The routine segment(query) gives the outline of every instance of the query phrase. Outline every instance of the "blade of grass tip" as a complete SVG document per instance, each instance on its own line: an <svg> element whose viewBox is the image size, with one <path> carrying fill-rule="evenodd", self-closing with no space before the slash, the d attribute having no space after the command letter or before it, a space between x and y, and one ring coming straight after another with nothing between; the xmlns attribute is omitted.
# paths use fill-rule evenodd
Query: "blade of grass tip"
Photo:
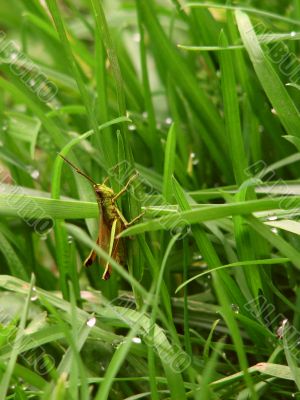
<svg viewBox="0 0 300 400"><path fill-rule="evenodd" d="M5 399L8 391L10 381L16 364L18 355L21 350L21 346L22 338L23 337L27 319L30 306L31 298L35 282L35 278L32 274L30 285L26 284L28 288L28 292L26 300L23 311L21 317L20 322L17 333L15 338L6 370L4 374L0 383L0 399Z"/></svg>
<svg viewBox="0 0 300 400"><path fill-rule="evenodd" d="M203 359L206 361L208 361L209 357L209 350L212 344L212 341L213 335L217 326L220 321L219 319L218 319L214 321L211 328L207 339L203 350Z"/></svg>
<svg viewBox="0 0 300 400"><path fill-rule="evenodd" d="M14 276L24 280L25 281L29 281L29 277L28 272L13 247L3 234L0 232L0 250L4 257L8 265L11 274Z"/></svg>
<svg viewBox="0 0 300 400"><path fill-rule="evenodd" d="M121 72L117 56L115 50L114 45L112 41L107 23L101 2L98 0L88 0L91 6L97 29L103 41L110 63L113 72L116 88L117 100L118 106L118 110L120 115L125 115L126 111L125 91Z"/></svg>
<svg viewBox="0 0 300 400"><path fill-rule="evenodd" d="M284 146L278 133L282 130L280 125L279 120L273 118L273 117L265 103L265 96L259 87L259 82L255 79L249 79L248 67L246 64L246 56L245 52L237 51L233 53L234 59L234 64L241 84L246 94L245 101L244 99L246 111L249 107L249 124L254 125L259 124L259 120L264 126L266 132L270 132L275 145L282 155L279 158L283 157L286 153L288 151L287 146ZM258 155L252 159L252 164L262 159L260 153L262 152L260 140L261 136L259 132L258 126L253 126L251 132L247 133L245 122L244 124L245 128L244 129L249 143L259 146L258 151ZM230 34L230 39L233 44L239 42L240 38L239 32L234 19L232 12L227 12L227 24ZM256 122L253 114L257 115L258 121ZM268 35L263 34L262 38ZM257 37L260 41L260 36Z"/></svg>
<svg viewBox="0 0 300 400"><path fill-rule="evenodd" d="M241 266L250 265L260 264L264 265L280 264L285 263L290 261L290 259L288 258L276 258L272 259L264 259L258 260L242 261L224 265L215 268L212 270L217 271L223 269ZM196 275L182 283L182 284L178 286L175 292L176 293L179 291L194 280L211 273L211 271L209 270Z"/></svg>
<svg viewBox="0 0 300 400"><path fill-rule="evenodd" d="M56 0L46 0L47 5L52 17L63 47L69 67L75 79L88 115L90 126L96 133L98 129L98 124L95 115L90 97L86 88L80 71L76 60L73 53L72 48L68 39L67 34L64 23L62 18L62 14L59 9Z"/></svg>
<svg viewBox="0 0 300 400"><path fill-rule="evenodd" d="M106 59L106 55L105 51L100 34L99 30L97 28L94 33L95 37L95 69L94 73L96 78L96 84L97 94L95 110L97 116L100 123L106 122L109 118L109 113L108 106L109 102L107 96L107 82ZM115 139L112 135L112 131L109 127L102 132L101 138L95 140L99 144L101 143L104 149L115 149ZM106 165L111 166L115 164L116 160L114 152L110 151L105 151L104 156L106 160Z"/></svg>
<svg viewBox="0 0 300 400"><path fill-rule="evenodd" d="M174 130L175 128L176 134L176 140L178 148L178 152L179 164L175 163L176 167L176 172L185 171L189 156L190 150L190 142L194 140L188 136L189 132L188 128L184 133L180 131L181 129L181 113L180 115L181 108L178 102L179 102L178 95L176 91L176 86L173 82L170 76L168 76L167 83L167 96L171 115L175 125ZM187 184L189 183L184 174L182 178L187 180ZM180 164L183 164L181 168Z"/></svg>
<svg viewBox="0 0 300 400"><path fill-rule="evenodd" d="M259 80L271 103L283 125L289 135L300 135L300 114L297 108L275 70L270 60L261 47L254 29L248 16L241 11L237 10L235 14L238 26L242 39Z"/></svg>
<svg viewBox="0 0 300 400"><path fill-rule="evenodd" d="M176 133L175 124L173 123L170 128L168 134L165 151L164 171L163 182L163 195L165 199L168 203L171 203L173 196L172 178L174 171L175 162L176 146Z"/></svg>
<svg viewBox="0 0 300 400"><path fill-rule="evenodd" d="M223 131L222 121L217 111L204 91L198 84L194 76L185 62L181 57L173 45L167 37L160 24L156 15L154 2L149 0L141 0L140 5L144 23L148 31L154 46L156 47L158 53L161 58L161 62L166 66L166 71L171 74L173 79L179 86L189 101L195 112L199 117L199 110L201 110L201 114L200 118L204 121L207 128L212 134L216 141L223 150L225 150L225 139ZM180 75L181 79L177 79Z"/></svg>
<svg viewBox="0 0 300 400"><path fill-rule="evenodd" d="M156 119L155 110L153 105L151 89L149 79L145 41L144 28L143 24L141 11L140 4L139 0L136 0L135 5L136 3L137 17L140 36L140 44L139 48L140 52L140 61L142 73L142 78L144 95L145 107L146 105L147 118L149 126L149 135L151 139L151 146L152 158L156 171L161 171L162 160L161 147L156 126Z"/></svg>
<svg viewBox="0 0 300 400"><path fill-rule="evenodd" d="M255 200L210 206L205 206L199 209L188 210L180 212L175 215L172 214L134 225L121 233L119 237L125 237L139 234L143 232L146 232L170 229L175 225L182 227L218 219L236 215L246 215L261 211L269 211L277 209L294 211L300 203L300 196L294 196L291 198L284 197L270 198L266 198Z"/></svg>
<svg viewBox="0 0 300 400"><path fill-rule="evenodd" d="M223 271L220 271L216 273L212 270L212 274L214 287L221 306L222 315L223 315L234 343L240 366L244 374L245 383L251 393L253 399L257 399L257 395L255 394L252 380L248 372L248 366L246 354L244 350L244 346L238 326L233 314L230 300L234 299L234 304L244 305L245 301L234 281ZM210 268L215 265L220 267L221 263L219 258L205 232L200 226L194 226L193 231L197 247ZM176 199L181 209L188 209L190 206L182 189L175 179L173 177L173 182Z"/></svg>
<svg viewBox="0 0 300 400"><path fill-rule="evenodd" d="M228 140L228 150L231 156L232 167L236 183L239 187L248 177L246 174L247 166L247 159L241 130L240 115L237 93L237 89L234 71L234 67L232 57L229 52L220 52L221 79L222 93L224 107L225 127ZM225 32L221 31L219 42L220 46L228 46L228 41Z"/></svg>

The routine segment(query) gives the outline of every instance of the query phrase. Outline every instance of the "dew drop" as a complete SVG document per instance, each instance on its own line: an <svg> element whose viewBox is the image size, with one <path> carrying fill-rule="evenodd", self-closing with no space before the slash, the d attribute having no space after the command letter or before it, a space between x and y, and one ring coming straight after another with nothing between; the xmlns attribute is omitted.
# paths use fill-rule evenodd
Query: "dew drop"
<svg viewBox="0 0 300 400"><path fill-rule="evenodd" d="M31 295L30 300L32 301L36 301L38 298L37 291L36 293L36 288L34 287L33 286Z"/></svg>
<svg viewBox="0 0 300 400"><path fill-rule="evenodd" d="M272 114L277 115L277 112L275 108L272 108L271 111Z"/></svg>
<svg viewBox="0 0 300 400"><path fill-rule="evenodd" d="M73 242L73 238L70 234L67 239L69 244L72 244Z"/></svg>
<svg viewBox="0 0 300 400"><path fill-rule="evenodd" d="M197 158L195 153L193 151L191 154L190 152L190 157L192 160L192 164L195 165L199 164L199 159Z"/></svg>
<svg viewBox="0 0 300 400"><path fill-rule="evenodd" d="M270 215L272 216L268 216L267 219L269 221L274 221L278 219L279 218L275 215Z"/></svg>
<svg viewBox="0 0 300 400"><path fill-rule="evenodd" d="M135 131L136 130L136 126L133 124L132 124L128 126L128 130L131 131Z"/></svg>
<svg viewBox="0 0 300 400"><path fill-rule="evenodd" d="M100 364L100 369L101 371L105 371L105 367L101 362Z"/></svg>
<svg viewBox="0 0 300 400"><path fill-rule="evenodd" d="M37 179L38 179L40 174L38 170L33 170L30 174L32 178L36 180Z"/></svg>
<svg viewBox="0 0 300 400"><path fill-rule="evenodd" d="M291 37L295 37L297 33L295 31L291 31L290 34Z"/></svg>
<svg viewBox="0 0 300 400"><path fill-rule="evenodd" d="M278 234L278 229L276 228L271 228L272 233L279 235Z"/></svg>
<svg viewBox="0 0 300 400"><path fill-rule="evenodd" d="M171 125L173 121L171 117L167 117L165 120L165 122L167 125Z"/></svg>
<svg viewBox="0 0 300 400"><path fill-rule="evenodd" d="M141 344L142 341L141 340L139 337L133 337L132 340L132 342L137 344Z"/></svg>
<svg viewBox="0 0 300 400"><path fill-rule="evenodd" d="M86 324L87 324L87 326L91 327L91 328L95 326L96 322L96 318L94 317L93 317L89 319Z"/></svg>
<svg viewBox="0 0 300 400"><path fill-rule="evenodd" d="M238 314L240 310L238 305L234 304L231 304L232 311L236 314Z"/></svg>
<svg viewBox="0 0 300 400"><path fill-rule="evenodd" d="M276 334L279 339L282 339L283 337L285 327L288 323L288 319L284 319L281 323L277 330L276 329Z"/></svg>

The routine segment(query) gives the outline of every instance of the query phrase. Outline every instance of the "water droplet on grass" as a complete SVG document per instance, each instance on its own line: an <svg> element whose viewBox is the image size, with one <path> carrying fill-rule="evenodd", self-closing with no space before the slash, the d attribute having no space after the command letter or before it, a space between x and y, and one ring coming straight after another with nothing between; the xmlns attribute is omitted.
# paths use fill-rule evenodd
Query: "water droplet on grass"
<svg viewBox="0 0 300 400"><path fill-rule="evenodd" d="M93 327L94 327L96 323L96 319L97 318L93 317L89 319L86 324L88 325L86 326Z"/></svg>
<svg viewBox="0 0 300 400"><path fill-rule="evenodd" d="M240 310L238 305L234 304L231 304L231 307L234 313L237 314L238 314Z"/></svg>
<svg viewBox="0 0 300 400"><path fill-rule="evenodd" d="M30 300L32 301L36 301L38 298L38 296L36 292L36 288L34 287L33 286L31 295Z"/></svg>
<svg viewBox="0 0 300 400"><path fill-rule="evenodd" d="M38 179L40 174L38 170L33 170L30 174L32 178L36 180L37 179Z"/></svg>
<svg viewBox="0 0 300 400"><path fill-rule="evenodd" d="M131 131L135 131L136 130L136 126L133 124L132 124L128 126L128 130Z"/></svg>
<svg viewBox="0 0 300 400"><path fill-rule="evenodd" d="M134 337L133 339L132 337L132 342L137 344L141 344L142 340L138 337Z"/></svg>

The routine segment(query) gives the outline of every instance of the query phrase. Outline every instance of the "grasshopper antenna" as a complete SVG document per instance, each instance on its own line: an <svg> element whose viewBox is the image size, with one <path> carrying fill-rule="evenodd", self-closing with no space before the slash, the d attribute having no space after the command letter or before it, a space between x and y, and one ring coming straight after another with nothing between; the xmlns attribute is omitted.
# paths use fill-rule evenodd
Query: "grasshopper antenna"
<svg viewBox="0 0 300 400"><path fill-rule="evenodd" d="M91 178L82 171L77 167L61 154L59 153L57 154L67 163L78 173L83 176L88 180L94 185L96 185L96 182L91 179L93 178Z"/></svg>

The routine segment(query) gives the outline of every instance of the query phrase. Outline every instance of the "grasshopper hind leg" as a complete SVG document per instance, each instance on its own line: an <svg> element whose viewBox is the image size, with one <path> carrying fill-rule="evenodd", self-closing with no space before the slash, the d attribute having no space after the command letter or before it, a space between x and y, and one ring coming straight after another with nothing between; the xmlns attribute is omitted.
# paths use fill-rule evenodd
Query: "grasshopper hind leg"
<svg viewBox="0 0 300 400"><path fill-rule="evenodd" d="M85 259L84 264L85 267L90 267L95 261L97 257L96 251L92 250L91 251L87 258Z"/></svg>

